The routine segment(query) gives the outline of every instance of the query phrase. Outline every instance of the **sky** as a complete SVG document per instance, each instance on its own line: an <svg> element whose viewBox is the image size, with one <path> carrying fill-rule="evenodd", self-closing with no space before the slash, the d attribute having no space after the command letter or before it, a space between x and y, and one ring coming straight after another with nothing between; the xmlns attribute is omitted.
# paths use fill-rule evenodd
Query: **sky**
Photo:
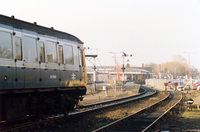
<svg viewBox="0 0 200 132"><path fill-rule="evenodd" d="M54 29L66 32L74 35L84 42L84 47L91 47L85 53L98 54L98 58L97 65L109 66L114 65L114 53L117 53L117 59L119 64L122 64L122 51L133 56L125 58L125 64L129 58L131 66L142 66L142 64L155 63L160 64L172 60L174 55L180 55L186 58L189 63L189 52L190 54L190 65L199 69L200 69L200 9L200 0L16 0L1 0L0 14L8 16L14 15L15 18L30 22L37 22L37 24L47 27L54 27ZM93 64L87 60L87 65L91 65Z"/></svg>

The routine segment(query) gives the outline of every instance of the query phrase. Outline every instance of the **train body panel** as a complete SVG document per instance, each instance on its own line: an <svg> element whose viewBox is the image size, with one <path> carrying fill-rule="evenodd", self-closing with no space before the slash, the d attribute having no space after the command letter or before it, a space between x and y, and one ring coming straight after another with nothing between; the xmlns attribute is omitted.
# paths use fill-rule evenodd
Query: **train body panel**
<svg viewBox="0 0 200 132"><path fill-rule="evenodd" d="M43 115L47 109L49 114L53 114L55 112L67 113L68 111L72 110L74 105L78 103L78 102L86 92L86 68L83 43L79 39L72 35L63 32L18 20L1 15L0 16L0 87L0 121L6 120L6 121L19 119L27 115L37 115L43 113ZM17 116L17 111L22 111ZM10 115L12 111L16 115Z"/></svg>
<svg viewBox="0 0 200 132"><path fill-rule="evenodd" d="M80 72L76 71L69 71L51 70L43 70L39 69L27 68L21 69L23 68L10 67L0 66L0 74L1 72L0 79L0 86L1 90L23 89L36 88L43 88L58 87L60 88L73 86L71 85L67 84L70 82L70 84L73 82L77 82L73 84L77 86L83 86L82 75ZM16 74L17 72L17 76Z"/></svg>

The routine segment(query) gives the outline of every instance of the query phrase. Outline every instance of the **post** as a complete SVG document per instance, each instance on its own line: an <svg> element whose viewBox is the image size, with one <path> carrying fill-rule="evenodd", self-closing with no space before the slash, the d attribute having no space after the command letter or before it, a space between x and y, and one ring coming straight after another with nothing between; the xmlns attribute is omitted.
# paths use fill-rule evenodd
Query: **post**
<svg viewBox="0 0 200 132"><path fill-rule="evenodd" d="M168 83L164 83L165 89L165 93L167 93L167 89Z"/></svg>
<svg viewBox="0 0 200 132"><path fill-rule="evenodd" d="M105 91L105 96L108 96L108 90L106 86L103 86L103 90Z"/></svg>
<svg viewBox="0 0 200 132"><path fill-rule="evenodd" d="M115 87L115 98L116 96L116 82L117 84L116 78L114 83Z"/></svg>
<svg viewBox="0 0 200 132"><path fill-rule="evenodd" d="M176 82L174 83L175 87L175 91L177 91L178 82Z"/></svg>
<svg viewBox="0 0 200 132"><path fill-rule="evenodd" d="M175 73L174 77L176 80L176 71L177 67L175 67Z"/></svg>
<svg viewBox="0 0 200 132"><path fill-rule="evenodd" d="M124 64L124 58L126 55L123 51L122 58L123 56L123 60L122 71L123 71L122 75L123 73L122 78L123 78L122 83L122 88L121 89L123 94L125 89L124 88L125 78L124 73L125 69Z"/></svg>
<svg viewBox="0 0 200 132"><path fill-rule="evenodd" d="M114 76L115 74L114 86L115 84L115 98L116 96L116 89L117 75L118 75L117 72L117 63L116 54L118 53L113 52L115 53L111 52L110 53L114 54L114 62L115 66L114 70L115 68L114 72L115 70ZM110 75L110 74L109 73L109 75Z"/></svg>
<svg viewBox="0 0 200 132"><path fill-rule="evenodd" d="M190 71L191 73L190 68L190 51L189 54L189 82L190 80Z"/></svg>
<svg viewBox="0 0 200 132"><path fill-rule="evenodd" d="M123 77L122 84L122 88L121 89L123 94L125 90L124 87L125 82L124 69L125 71L124 63L122 67L123 72L122 79ZM124 61L124 58L123 59Z"/></svg>
<svg viewBox="0 0 200 132"><path fill-rule="evenodd" d="M116 91L117 79L117 71L116 73L117 69L117 65L116 54L115 52L115 58L114 56L115 61L114 59L115 65L115 78L114 82L115 88L115 98L116 96Z"/></svg>
<svg viewBox="0 0 200 132"><path fill-rule="evenodd" d="M187 101L187 110L192 110L192 106L191 106L193 103L193 99L189 98Z"/></svg>
<svg viewBox="0 0 200 132"><path fill-rule="evenodd" d="M126 69L124 65L124 61L125 57L129 57L128 56L132 57L132 54L126 54L123 50L122 54L123 62L122 68L123 74L123 78L122 89L121 89L124 94L125 88L124 89L125 82L125 69Z"/></svg>
<svg viewBox="0 0 200 132"><path fill-rule="evenodd" d="M94 66L93 77L94 91L95 93L96 89L96 62L95 58L99 55L85 55L85 57L89 57L94 58Z"/></svg>
<svg viewBox="0 0 200 132"><path fill-rule="evenodd" d="M96 91L96 61L94 56L94 72L93 76L94 86L94 91Z"/></svg>

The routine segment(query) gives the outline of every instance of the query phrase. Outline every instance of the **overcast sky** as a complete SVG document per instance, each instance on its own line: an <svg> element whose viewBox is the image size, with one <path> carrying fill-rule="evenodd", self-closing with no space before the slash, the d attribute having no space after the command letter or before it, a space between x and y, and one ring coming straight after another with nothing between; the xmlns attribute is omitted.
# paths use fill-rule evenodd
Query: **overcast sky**
<svg viewBox="0 0 200 132"><path fill-rule="evenodd" d="M171 60L174 55L183 55L188 61L188 52L191 52L191 65L199 69L200 69L200 6L200 0L1 0L0 14L8 16L14 15L16 18L31 22L36 22L40 25L48 27L54 27L55 29L70 33L76 36L84 42L85 46L93 49L93 54L97 48L98 54L98 59L102 65L114 65L114 60L113 56L110 52L120 52L124 51L128 54L133 54L133 57L129 58L131 66L141 66L143 62L145 64L150 62L159 63L159 64ZM122 59L118 58L119 63L122 63Z"/></svg>

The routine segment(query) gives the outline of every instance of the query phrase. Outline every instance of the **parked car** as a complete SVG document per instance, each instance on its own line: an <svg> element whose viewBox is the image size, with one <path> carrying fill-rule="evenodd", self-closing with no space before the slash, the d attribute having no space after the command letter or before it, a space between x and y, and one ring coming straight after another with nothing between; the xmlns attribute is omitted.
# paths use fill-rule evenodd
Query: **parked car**
<svg viewBox="0 0 200 132"><path fill-rule="evenodd" d="M186 86L187 85L183 82L178 82L177 90L181 91L185 90Z"/></svg>
<svg viewBox="0 0 200 132"><path fill-rule="evenodd" d="M197 86L197 90L200 91L200 86Z"/></svg>
<svg viewBox="0 0 200 132"><path fill-rule="evenodd" d="M191 88L195 90L195 88L196 90L199 85L200 87L200 81L196 82L191 85Z"/></svg>
<svg viewBox="0 0 200 132"><path fill-rule="evenodd" d="M172 88L171 89L175 90L175 83L178 83L177 88L177 90L181 91L186 89L187 84L181 81L169 81L168 86L168 88Z"/></svg>

